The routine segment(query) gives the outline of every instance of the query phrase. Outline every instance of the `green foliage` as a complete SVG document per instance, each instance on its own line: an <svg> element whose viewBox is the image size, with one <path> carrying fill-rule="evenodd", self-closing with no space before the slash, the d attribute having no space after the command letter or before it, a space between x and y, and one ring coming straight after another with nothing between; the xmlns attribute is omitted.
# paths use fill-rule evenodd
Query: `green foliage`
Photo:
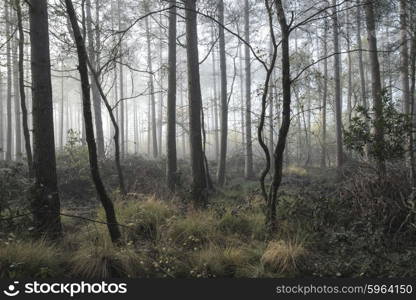
<svg viewBox="0 0 416 300"><path fill-rule="evenodd" d="M24 217L13 218L18 215L26 215L28 212L30 207L29 202L27 199L27 194L33 182L27 177L27 169L21 162L4 162L4 161L0 163L0 218L4 218L9 220L0 222L0 240L2 237L4 232L9 231L18 231L23 232L30 228L30 216L28 215Z"/></svg>
<svg viewBox="0 0 416 300"><path fill-rule="evenodd" d="M218 227L221 232L231 234L237 234L249 236L251 233L250 223L248 219L243 215L234 213L232 212L228 212L221 218L218 224Z"/></svg>
<svg viewBox="0 0 416 300"><path fill-rule="evenodd" d="M93 198L95 194L95 190L90 177L89 161L88 150L86 146L82 144L80 133L71 129L68 131L67 142L62 151L58 152L57 159L57 168L59 187L60 192L63 200L71 199L74 202L85 202L85 200Z"/></svg>
<svg viewBox="0 0 416 300"><path fill-rule="evenodd" d="M348 128L344 133L344 142L347 148L356 152L362 156L367 149L369 156L375 159L384 161L403 158L406 151L405 141L411 129L411 124L409 118L406 114L400 113L396 107L393 101L386 92L383 92L382 101L382 107L383 115L381 120L376 121L374 107L371 111L367 108L360 106L356 107L357 116L353 117ZM384 133L383 137L384 141L381 145L376 141L376 137L373 129L377 126L383 129Z"/></svg>

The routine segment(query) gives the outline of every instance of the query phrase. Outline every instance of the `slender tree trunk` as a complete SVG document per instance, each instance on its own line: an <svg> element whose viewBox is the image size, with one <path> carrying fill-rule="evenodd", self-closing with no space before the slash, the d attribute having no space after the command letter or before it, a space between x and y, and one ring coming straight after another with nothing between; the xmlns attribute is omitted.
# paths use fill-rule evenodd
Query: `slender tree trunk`
<svg viewBox="0 0 416 300"><path fill-rule="evenodd" d="M19 87L19 55L18 51L19 43L17 36L12 39L12 53L13 75L12 73L13 79L13 89L14 111L15 120L14 125L14 133L15 157L17 161L21 161L23 156L22 151L22 143L21 145L22 138L21 117L20 110L20 106L21 100L20 102ZM11 19L13 24L17 24L16 16L14 10L12 10L11 15Z"/></svg>
<svg viewBox="0 0 416 300"><path fill-rule="evenodd" d="M120 43L119 61L120 60L119 68L120 92L120 100L119 107L120 105L119 114L120 137L120 146L121 158L123 159L125 156L126 141L125 136L125 116L124 85L123 59L124 52L122 40ZM122 19L121 10L122 0L117 1L118 7L117 5L118 19L118 29L122 31Z"/></svg>
<svg viewBox="0 0 416 300"><path fill-rule="evenodd" d="M401 46L400 51L400 74L402 97L402 102L403 112L408 115L409 113L410 103L409 70L409 54L408 52L407 19L408 10L407 5L407 0L400 0L400 42Z"/></svg>
<svg viewBox="0 0 416 300"><path fill-rule="evenodd" d="M158 114L158 143L159 149L158 151L159 155L162 155L163 147L162 139L163 137L163 93L163 57L162 53L163 51L163 47L162 36L163 38L162 30L163 22L162 17L162 13L160 13L159 16L159 20L160 24L159 29L159 36L160 40L159 45L159 66L160 64L159 72L160 90L159 94L159 98L158 105L159 103Z"/></svg>
<svg viewBox="0 0 416 300"><path fill-rule="evenodd" d="M198 46L197 23L196 0L185 0L186 29L187 55L188 83L189 111L189 121L191 161L192 177L192 183L191 192L194 203L196 207L205 206L207 198L206 191L206 175L204 161L204 156L202 146L201 121L201 116L202 100L200 82Z"/></svg>
<svg viewBox="0 0 416 300"><path fill-rule="evenodd" d="M240 111L241 115L241 136L243 154L245 151L245 112L243 100L244 98L244 82L243 67L243 63L242 48L240 44L239 46L239 68L240 86L240 90L241 104L240 102L241 107Z"/></svg>
<svg viewBox="0 0 416 300"><path fill-rule="evenodd" d="M225 40L224 27L221 25L219 25L219 38L220 60L221 84L221 105L220 116L221 122L220 145L220 157L217 178L219 186L223 186L225 182L226 163L227 147L228 120L228 110L227 87L227 80L226 61L225 44ZM219 0L218 4L219 22L224 25L224 4L223 0Z"/></svg>
<svg viewBox="0 0 416 300"><path fill-rule="evenodd" d="M105 211L107 220L107 226L113 243L120 241L121 235L118 225L115 212L112 201L108 196L103 183L101 179L98 164L96 143L95 142L93 126L91 109L90 88L88 74L88 58L86 49L83 38L80 32L74 8L71 0L65 0L67 10L72 26L76 42L79 63L79 67L78 67L82 83L83 101L83 110L85 125L88 148L89 152L90 168L94 183L101 202Z"/></svg>
<svg viewBox="0 0 416 300"><path fill-rule="evenodd" d="M98 155L98 159L102 160L105 156L104 138L102 121L101 110L101 101L97 86L92 78L92 75L90 75L91 81L92 96L94 111L95 129ZM86 0L86 21L88 44L88 54L91 60L91 62L94 68L97 69L97 59L98 55L95 49L92 23L93 23L91 11L91 0Z"/></svg>
<svg viewBox="0 0 416 300"><path fill-rule="evenodd" d="M26 98L24 80L25 77L24 72L24 34L22 22L22 18L21 5L20 0L16 0L16 4L17 20L19 35L19 56L18 60L19 70L19 77L20 99L20 105L22 113L22 121L24 138L25 142L25 147L28 166L29 174L31 178L33 175L33 163L31 145L29 129L28 124L28 114L26 104Z"/></svg>
<svg viewBox="0 0 416 300"><path fill-rule="evenodd" d="M218 163L219 159L219 131L218 112L217 91L217 81L216 64L215 52L216 53L215 45L212 50L212 55L213 77L213 94L214 116L214 137L215 155L215 159ZM214 27L212 30L212 41L215 42L215 40Z"/></svg>
<svg viewBox="0 0 416 300"><path fill-rule="evenodd" d="M347 41L348 61L348 86L347 103L348 123L349 124L351 123L352 115L352 95L353 91L352 80L353 73L352 64L351 45L350 34L350 26L349 11L347 11L346 14L346 37Z"/></svg>
<svg viewBox="0 0 416 300"><path fill-rule="evenodd" d="M167 113L167 141L166 145L167 153L167 184L170 190L174 193L177 180L177 163L176 140L176 87L177 83L176 78L176 21L176 7L172 6L169 10L169 27L168 64L169 68L168 79L168 90Z"/></svg>
<svg viewBox="0 0 416 300"><path fill-rule="evenodd" d="M63 73L64 69L63 60L61 57L61 95L60 114L60 132L59 136L60 140L59 145L61 151L63 150L64 146L64 77Z"/></svg>
<svg viewBox="0 0 416 300"><path fill-rule="evenodd" d="M274 103L273 87L275 83L274 74L274 70L271 74L269 88L269 97L268 102L269 113L268 111L269 117L269 148L271 153L273 153L274 149ZM270 41L270 55L272 58L273 52L273 44L271 40ZM274 163L274 158L272 154L271 160L271 171L273 171Z"/></svg>
<svg viewBox="0 0 416 300"><path fill-rule="evenodd" d="M5 11L4 9L5 16L6 38L8 39L6 45L6 61L7 67L6 65L7 73L7 93L6 98L7 104L6 108L7 112L6 137L6 160L10 161L12 158L13 145L12 144L12 89L12 81L11 58L11 47L10 18L10 8L8 2L4 0L5 6Z"/></svg>
<svg viewBox="0 0 416 300"><path fill-rule="evenodd" d="M383 115L382 92L378 53L375 21L373 1L367 0L364 6L365 7L367 31L367 35L369 47L369 54L371 67L372 89L372 93L375 116L374 126L375 146L377 150L377 164L379 175L382 176L385 174L385 164L383 155L384 135Z"/></svg>
<svg viewBox="0 0 416 300"><path fill-rule="evenodd" d="M252 140L251 127L251 73L250 50L248 46L249 45L245 45L245 58L246 92L246 113L245 117L246 129L246 138L245 173L245 178L250 179L254 178L253 161ZM249 5L249 1L245 0L244 9L244 23L245 39L248 44L250 42Z"/></svg>
<svg viewBox="0 0 416 300"><path fill-rule="evenodd" d="M53 110L50 62L47 0L39 0L37 1L32 1L29 7L30 27L31 57L32 81L32 90L33 138L34 150L33 163L33 167L35 175L35 183L33 193L32 208L35 227L36 231L41 234L45 234L53 239L62 236L62 229L60 217L60 204L57 183L55 149L53 126Z"/></svg>
<svg viewBox="0 0 416 300"><path fill-rule="evenodd" d="M416 103L415 104L416 80L416 27L413 27L413 36L411 42L411 49L410 53L411 61L410 67L411 73L410 72L411 78L410 95L411 115L410 114L411 121L411 127L409 147L410 151L410 162L411 172L412 188L416 191L416 173L415 150L414 142L415 138L415 134L414 131L416 127L415 107Z"/></svg>
<svg viewBox="0 0 416 300"><path fill-rule="evenodd" d="M150 33L149 18L145 18L146 33L147 45L147 59L148 67L150 74L149 76L150 95L151 121L152 143L153 158L158 158L157 136L156 115L154 87L152 63ZM146 4L146 12L149 12L148 2Z"/></svg>
<svg viewBox="0 0 416 300"><path fill-rule="evenodd" d="M290 65L289 46L289 40L290 30L287 23L283 5L281 0L277 0L275 3L276 7L276 11L281 30L282 71L282 84L283 100L282 121L279 133L277 144L274 151L274 171L267 204L268 210L267 208L268 213L266 217L266 222L270 236L277 228L276 212L277 198L277 194L282 180L283 156L286 144L287 135L290 127L290 115L291 93Z"/></svg>
<svg viewBox="0 0 416 300"><path fill-rule="evenodd" d="M361 1L357 0L357 9L356 14L357 18L356 23L357 21L357 43L359 51L358 50L359 66L360 79L361 91L361 104L364 108L368 108L367 100L366 85L366 81L364 69L363 56L362 46L361 33Z"/></svg>
<svg viewBox="0 0 416 300"><path fill-rule="evenodd" d="M336 154L337 168L341 168L344 162L343 152L342 131L342 102L341 79L341 59L340 54L335 54L334 58L334 70L335 92L335 108L336 130ZM338 9L337 4L337 0L332 0L333 10L332 16L333 20L333 31L334 53L340 53L339 42L338 15L337 11Z"/></svg>
<svg viewBox="0 0 416 300"><path fill-rule="evenodd" d="M4 102L3 97L3 83L2 76L0 76L0 161L5 159L4 158L4 118L5 120L3 103Z"/></svg>
<svg viewBox="0 0 416 300"><path fill-rule="evenodd" d="M327 108L328 86L328 62L326 59L323 61L324 65L324 79L323 77L324 82L322 104L322 146L321 167L324 168L326 167L327 151ZM324 52L324 57L328 56L328 24L325 19L324 32L323 42Z"/></svg>

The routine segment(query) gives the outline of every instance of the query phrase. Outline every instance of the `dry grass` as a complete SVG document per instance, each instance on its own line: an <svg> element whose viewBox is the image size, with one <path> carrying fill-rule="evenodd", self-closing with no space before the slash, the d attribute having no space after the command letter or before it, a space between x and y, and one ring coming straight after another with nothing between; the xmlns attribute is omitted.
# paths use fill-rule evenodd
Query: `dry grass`
<svg viewBox="0 0 416 300"><path fill-rule="evenodd" d="M61 265L63 256L59 249L43 240L37 241L12 241L4 243L0 246L0 278L33 277L45 277L58 276L64 272Z"/></svg>
<svg viewBox="0 0 416 300"><path fill-rule="evenodd" d="M287 272L291 273L296 271L299 265L307 254L307 250L306 250L301 242L294 240L285 241L283 240L279 240L277 241L271 241L268 245L261 259L262 264L266 267L274 271L283 273Z"/></svg>

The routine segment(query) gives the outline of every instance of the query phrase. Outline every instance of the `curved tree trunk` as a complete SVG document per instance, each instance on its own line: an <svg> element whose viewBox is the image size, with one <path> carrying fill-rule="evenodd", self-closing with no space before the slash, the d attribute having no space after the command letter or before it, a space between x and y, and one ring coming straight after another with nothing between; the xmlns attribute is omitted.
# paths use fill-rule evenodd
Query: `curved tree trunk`
<svg viewBox="0 0 416 300"><path fill-rule="evenodd" d="M90 168L92 176L97 192L106 214L107 222L107 226L110 234L111 240L115 243L120 241L121 234L118 225L112 201L108 196L103 183L101 179L98 164L96 143L95 142L93 126L91 109L90 88L88 74L88 58L84 41L79 28L74 8L71 0L65 0L68 15L71 21L72 27L74 34L78 53L79 67L78 67L81 79L83 100L83 110L85 125L86 140L87 142L89 153Z"/></svg>

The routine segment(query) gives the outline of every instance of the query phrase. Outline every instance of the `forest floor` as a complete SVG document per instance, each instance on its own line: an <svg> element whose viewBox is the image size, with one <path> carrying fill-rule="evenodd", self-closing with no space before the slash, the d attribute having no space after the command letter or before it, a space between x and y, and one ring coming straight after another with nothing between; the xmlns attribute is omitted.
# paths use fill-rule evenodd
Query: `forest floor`
<svg viewBox="0 0 416 300"><path fill-rule="evenodd" d="M264 220L264 202L260 195L258 181L246 181L236 175L239 171L231 172L226 187L215 191L210 197L209 206L197 212L188 206L186 184L174 195L169 194L164 186L164 161L150 161L140 158L130 158L125 161L124 168L130 193L124 198L117 193L114 167L109 163L101 168L107 185L113 189L112 196L123 235L123 245L114 247L110 241L106 227L104 214L95 198L85 159L78 153L75 160L70 155L58 158L64 239L54 243L32 239L30 217L13 218L0 223L0 278L40 277L80 277L97 278L120 277L248 277L252 278L275 277L359 277L416 276L416 233L415 210L407 191L403 187L403 176L395 168L384 182L377 181L369 170L355 167L340 180L335 170L327 169L290 167L285 169L278 205L278 230L272 238L266 240ZM1 218L5 218L25 212L23 187L29 183L22 177L22 164L10 164L1 167ZM187 180L186 164L182 162L184 184ZM67 215L81 216L76 218Z"/></svg>

